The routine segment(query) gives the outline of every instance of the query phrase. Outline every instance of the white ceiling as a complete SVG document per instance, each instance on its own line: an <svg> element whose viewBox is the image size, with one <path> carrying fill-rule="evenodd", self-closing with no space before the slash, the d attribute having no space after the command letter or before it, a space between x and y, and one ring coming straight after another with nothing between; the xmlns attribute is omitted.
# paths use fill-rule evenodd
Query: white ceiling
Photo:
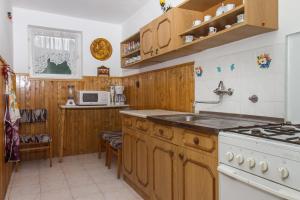
<svg viewBox="0 0 300 200"><path fill-rule="evenodd" d="M47 12L63 15L76 17L89 19L106 22L119 24L123 22L133 14L149 0L12 0L12 5L18 7Z"/></svg>

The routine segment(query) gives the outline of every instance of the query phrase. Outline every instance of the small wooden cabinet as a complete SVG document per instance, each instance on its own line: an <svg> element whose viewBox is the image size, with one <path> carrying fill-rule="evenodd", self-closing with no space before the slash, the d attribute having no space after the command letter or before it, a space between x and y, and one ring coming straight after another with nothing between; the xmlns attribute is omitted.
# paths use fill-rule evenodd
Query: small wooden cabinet
<svg viewBox="0 0 300 200"><path fill-rule="evenodd" d="M169 11L163 15L162 15L145 26L140 30L141 46L142 51L141 52L142 60L143 60L161 55L171 51L179 47L182 43L181 37L177 34L183 31L190 27L194 20L202 16L198 12L194 11L177 8L174 8Z"/></svg>
<svg viewBox="0 0 300 200"><path fill-rule="evenodd" d="M150 166L150 151L149 136L147 136L141 133L138 133L138 136L135 141L135 157L136 155L135 164L135 175L137 187L138 187L148 196L150 195L151 191L151 187L150 183L152 179L151 178L150 173L151 175Z"/></svg>
<svg viewBox="0 0 300 200"><path fill-rule="evenodd" d="M218 200L218 175L217 171L218 157L217 136L209 133L200 133L170 126L167 126L151 122L142 118L130 117L124 114L123 119L123 168L125 181L129 182L130 185L147 200Z"/></svg>
<svg viewBox="0 0 300 200"><path fill-rule="evenodd" d="M153 185L151 199L154 200L178 200L177 190L178 191L177 185L178 186L176 178L177 177L176 172L177 165L176 152L176 146L154 138L153 137L151 147L151 161L152 167Z"/></svg>
<svg viewBox="0 0 300 200"><path fill-rule="evenodd" d="M135 158L134 152L135 136L132 130L125 128L123 128L123 174L132 181L134 181L134 156Z"/></svg>
<svg viewBox="0 0 300 200"><path fill-rule="evenodd" d="M153 23L151 23L147 25L140 30L141 46L141 53L142 59L144 59L151 58L154 54L155 49L154 34L154 28Z"/></svg>
<svg viewBox="0 0 300 200"><path fill-rule="evenodd" d="M188 149L182 149L180 153L178 154L179 158L178 165L178 176L179 200L218 200L218 182L217 163L217 159L208 155L204 154L200 152L196 152Z"/></svg>

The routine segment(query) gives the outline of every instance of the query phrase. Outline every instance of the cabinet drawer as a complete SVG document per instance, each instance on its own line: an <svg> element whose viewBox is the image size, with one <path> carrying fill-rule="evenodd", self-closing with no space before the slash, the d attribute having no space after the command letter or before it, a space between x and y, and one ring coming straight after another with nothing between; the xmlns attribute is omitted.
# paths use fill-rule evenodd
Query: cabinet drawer
<svg viewBox="0 0 300 200"><path fill-rule="evenodd" d="M123 117L123 126L127 127L128 128L132 128L133 126L133 118L129 117Z"/></svg>
<svg viewBox="0 0 300 200"><path fill-rule="evenodd" d="M183 145L187 147L192 147L192 148L212 153L216 148L216 142L215 138L212 135L198 134L192 132L186 131L184 132L183 141Z"/></svg>
<svg viewBox="0 0 300 200"><path fill-rule="evenodd" d="M146 132L149 130L149 124L148 120L139 118L136 118L135 123L135 128L138 130Z"/></svg>
<svg viewBox="0 0 300 200"><path fill-rule="evenodd" d="M155 137L162 138L168 140L172 140L174 136L174 135L173 131L171 127L164 126L156 124L155 123L153 130L153 134Z"/></svg>

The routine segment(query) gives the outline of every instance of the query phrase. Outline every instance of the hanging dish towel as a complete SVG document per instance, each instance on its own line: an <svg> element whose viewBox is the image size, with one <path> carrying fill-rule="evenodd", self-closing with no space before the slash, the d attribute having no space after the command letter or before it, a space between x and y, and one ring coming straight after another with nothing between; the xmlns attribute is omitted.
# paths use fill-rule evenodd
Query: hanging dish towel
<svg viewBox="0 0 300 200"><path fill-rule="evenodd" d="M19 137L19 124L20 114L15 91L13 86L13 82L12 78L13 74L12 70L8 67L5 67L9 69L7 69L2 70L7 73L5 75L4 73L6 85L5 100L6 100L5 121L5 161L8 162L15 162L20 160L19 149L20 140Z"/></svg>

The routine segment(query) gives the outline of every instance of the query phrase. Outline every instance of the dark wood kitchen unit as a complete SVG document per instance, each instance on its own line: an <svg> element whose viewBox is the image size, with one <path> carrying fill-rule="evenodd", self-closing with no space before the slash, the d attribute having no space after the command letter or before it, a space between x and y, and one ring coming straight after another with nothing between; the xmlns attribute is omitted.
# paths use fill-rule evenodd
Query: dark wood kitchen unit
<svg viewBox="0 0 300 200"><path fill-rule="evenodd" d="M123 137L123 172L125 181L131 185L146 200L218 200L218 179L217 166L218 156L217 135L213 133L202 133L175 127L154 123L147 119L126 115L122 115Z"/></svg>

